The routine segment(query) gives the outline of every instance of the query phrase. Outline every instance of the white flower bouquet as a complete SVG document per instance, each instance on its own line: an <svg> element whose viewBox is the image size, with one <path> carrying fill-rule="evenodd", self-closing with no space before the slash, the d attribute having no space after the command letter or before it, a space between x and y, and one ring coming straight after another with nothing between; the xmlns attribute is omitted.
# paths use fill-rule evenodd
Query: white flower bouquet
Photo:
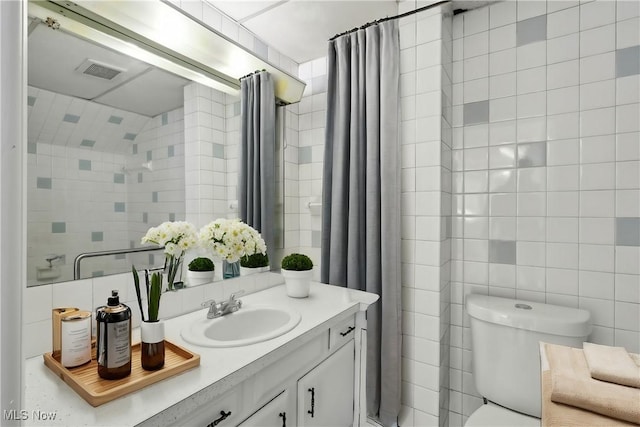
<svg viewBox="0 0 640 427"><path fill-rule="evenodd" d="M141 241L142 244L147 243L153 243L164 247L164 254L175 257L181 257L185 252L198 244L198 235L196 229L191 223L183 221L176 221L172 222L168 221L163 223L156 227L151 227Z"/></svg>
<svg viewBox="0 0 640 427"><path fill-rule="evenodd" d="M237 219L228 219L220 218L202 227L199 233L199 238L202 246L210 250L212 254L230 263L238 262L242 256L258 253L265 254L267 249L264 241L257 230Z"/></svg>
<svg viewBox="0 0 640 427"><path fill-rule="evenodd" d="M165 268L167 273L168 285L168 290L174 290L175 277L179 269L185 252L199 244L197 231L191 223L183 221L177 221L173 222L165 222L156 227L151 227L146 234L141 240L141 244L148 243L153 243L164 247L164 251L166 259Z"/></svg>

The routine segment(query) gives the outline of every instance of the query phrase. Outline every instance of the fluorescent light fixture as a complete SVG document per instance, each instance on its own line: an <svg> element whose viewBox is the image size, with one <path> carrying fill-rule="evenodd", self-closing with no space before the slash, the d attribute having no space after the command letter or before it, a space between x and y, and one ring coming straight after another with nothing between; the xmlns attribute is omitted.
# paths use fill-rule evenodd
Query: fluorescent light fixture
<svg viewBox="0 0 640 427"><path fill-rule="evenodd" d="M70 2L62 1L32 0L29 4L29 14L45 21L50 17L56 20L63 30L121 52L178 75L224 92L238 94L240 78L255 71L264 69L270 73L274 81L276 97L286 103L295 103L301 99L305 83L268 63L223 35L198 23L173 7L159 0L83 1Z"/></svg>

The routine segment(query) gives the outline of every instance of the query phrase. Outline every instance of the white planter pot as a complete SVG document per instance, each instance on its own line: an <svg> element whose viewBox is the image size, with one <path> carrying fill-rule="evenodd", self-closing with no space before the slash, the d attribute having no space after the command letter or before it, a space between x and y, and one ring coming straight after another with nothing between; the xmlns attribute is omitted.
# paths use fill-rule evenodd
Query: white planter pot
<svg viewBox="0 0 640 427"><path fill-rule="evenodd" d="M213 282L214 278L214 271L193 271L187 270L187 282L188 286L195 286L208 283Z"/></svg>
<svg viewBox="0 0 640 427"><path fill-rule="evenodd" d="M312 270L302 271L283 270L282 268L281 273L285 279L287 295L296 298L304 298L309 296L310 283L313 274Z"/></svg>
<svg viewBox="0 0 640 427"><path fill-rule="evenodd" d="M259 273L266 272L270 271L270 266L261 267L253 268L249 268L240 266L240 276L245 276L254 274Z"/></svg>

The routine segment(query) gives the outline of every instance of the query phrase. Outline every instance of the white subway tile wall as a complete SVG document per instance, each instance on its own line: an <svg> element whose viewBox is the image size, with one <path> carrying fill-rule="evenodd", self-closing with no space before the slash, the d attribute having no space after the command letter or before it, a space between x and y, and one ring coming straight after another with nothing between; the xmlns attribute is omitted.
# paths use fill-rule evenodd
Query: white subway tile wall
<svg viewBox="0 0 640 427"><path fill-rule="evenodd" d="M531 1L501 2L453 17L453 108L459 115L454 121L454 171L474 171L453 174L453 223L451 291L450 425L461 425L482 402L472 383L469 323L464 310L464 296L471 292L525 299L587 309L591 312L595 329L589 340L599 343L622 346L633 352L640 352L640 171L639 94L640 68L640 30L638 2L629 0L599 1L586 2ZM478 129L482 126L489 126L488 141Z"/></svg>
<svg viewBox="0 0 640 427"><path fill-rule="evenodd" d="M239 102L237 98L196 83L191 83L185 87L185 142L184 146L186 171L184 184L186 212L185 219L199 228L219 217L235 216L229 211L228 200L234 200L236 189L235 179L237 164L237 146L239 142L239 110L233 106Z"/></svg>
<svg viewBox="0 0 640 427"><path fill-rule="evenodd" d="M319 203L322 198L322 170L324 158L324 136L326 124L327 104L326 96L327 90L327 57L322 57L299 65L298 77L307 84L302 100L298 104L287 107L285 121L286 134L285 155L285 252L299 251L308 254L314 262L314 279L320 280L321 216L313 214L308 206L310 202Z"/></svg>

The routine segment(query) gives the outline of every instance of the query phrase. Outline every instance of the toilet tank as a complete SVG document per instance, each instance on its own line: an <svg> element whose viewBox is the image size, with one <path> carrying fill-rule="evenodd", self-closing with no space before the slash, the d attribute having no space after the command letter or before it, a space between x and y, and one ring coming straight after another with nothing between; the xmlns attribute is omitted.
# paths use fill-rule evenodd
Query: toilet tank
<svg viewBox="0 0 640 427"><path fill-rule="evenodd" d="M581 348L591 331L590 313L584 310L526 301L472 294L466 297L466 309L471 321L472 363L473 376L477 392L485 398L500 405L516 411L540 418L541 409L540 365L539 341Z"/></svg>

